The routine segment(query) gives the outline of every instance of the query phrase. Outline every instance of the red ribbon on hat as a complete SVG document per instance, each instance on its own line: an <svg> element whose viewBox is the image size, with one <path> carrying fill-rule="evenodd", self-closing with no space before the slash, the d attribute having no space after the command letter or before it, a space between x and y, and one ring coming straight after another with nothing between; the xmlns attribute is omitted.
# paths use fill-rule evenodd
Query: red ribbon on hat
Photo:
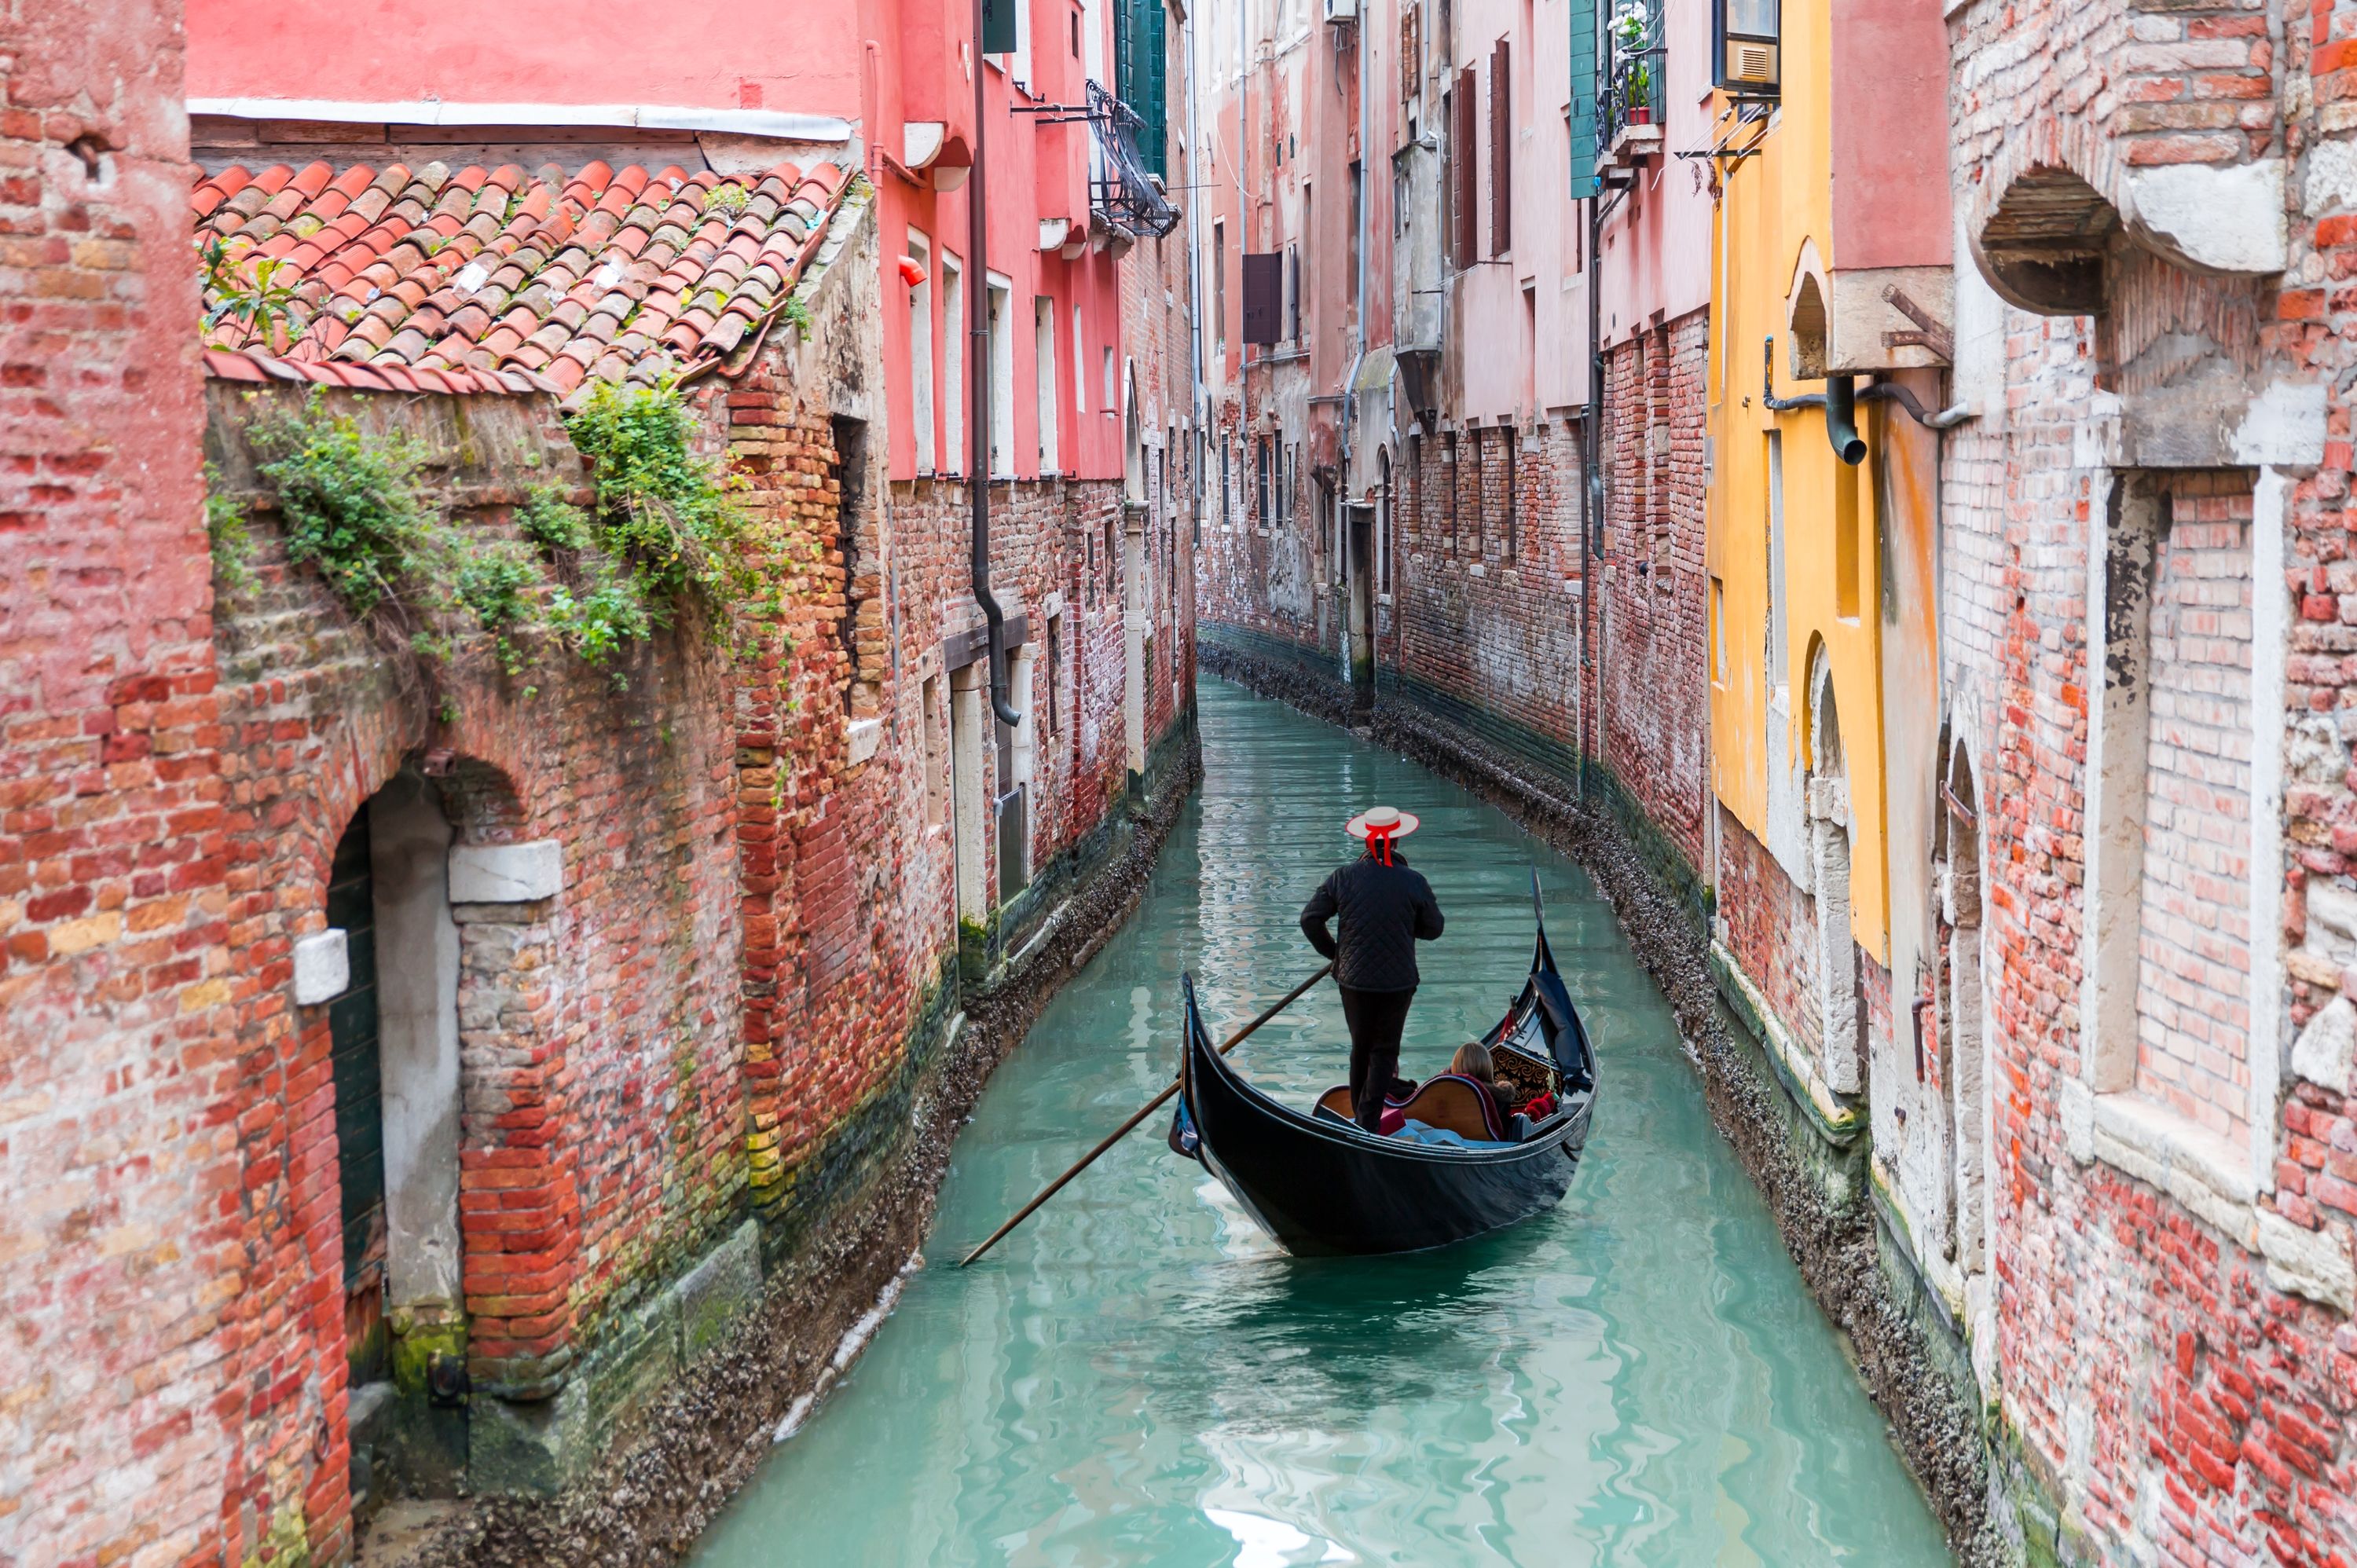
<svg viewBox="0 0 2357 1568"><path fill-rule="evenodd" d="M1402 823L1395 822L1392 823L1380 825L1369 823L1366 828L1368 853L1386 867L1392 865L1392 841Z"/></svg>

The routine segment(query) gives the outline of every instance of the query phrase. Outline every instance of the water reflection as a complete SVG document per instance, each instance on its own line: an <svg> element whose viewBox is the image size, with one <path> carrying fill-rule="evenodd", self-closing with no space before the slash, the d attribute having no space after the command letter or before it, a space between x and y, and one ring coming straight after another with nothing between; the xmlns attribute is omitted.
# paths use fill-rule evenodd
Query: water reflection
<svg viewBox="0 0 2357 1568"><path fill-rule="evenodd" d="M1483 805L1407 763L1215 683L1203 695L1208 783L1167 851L1139 915L1057 1002L986 1095L958 1146L928 1265L830 1402L773 1458L703 1549L709 1564L1093 1564L1943 1563L1933 1523L1784 1254L1761 1202L1712 1130L1664 1007L1579 874ZM1604 1079L1594 1134L1570 1196L1554 1214L1437 1253L1380 1260L1293 1260L1275 1249L1205 1173L1168 1155L1154 1125L1119 1147L973 1271L949 1265L1093 1138L1167 1084L1176 1064L1178 972L1194 970L1215 1032L1236 1028L1318 962L1293 924L1300 902L1344 850L1339 822L1378 797L1425 816L1409 851L1440 894L1450 929L1426 959L1405 1069L1422 1076L1495 1020L1528 966L1532 863L1546 883L1549 937L1594 1036ZM1342 1023L1329 987L1261 1031L1236 1058L1257 1081L1304 1101L1343 1076Z"/></svg>

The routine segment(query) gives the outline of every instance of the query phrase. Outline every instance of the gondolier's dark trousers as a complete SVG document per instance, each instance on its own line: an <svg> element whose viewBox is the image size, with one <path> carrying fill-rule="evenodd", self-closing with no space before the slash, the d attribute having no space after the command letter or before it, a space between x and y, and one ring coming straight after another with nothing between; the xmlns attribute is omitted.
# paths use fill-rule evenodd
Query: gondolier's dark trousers
<svg viewBox="0 0 2357 1568"><path fill-rule="evenodd" d="M1338 986L1351 1042L1350 1089L1357 1124L1372 1132L1378 1129L1383 1108L1385 1091L1397 1074L1402 1032L1415 991L1370 992Z"/></svg>

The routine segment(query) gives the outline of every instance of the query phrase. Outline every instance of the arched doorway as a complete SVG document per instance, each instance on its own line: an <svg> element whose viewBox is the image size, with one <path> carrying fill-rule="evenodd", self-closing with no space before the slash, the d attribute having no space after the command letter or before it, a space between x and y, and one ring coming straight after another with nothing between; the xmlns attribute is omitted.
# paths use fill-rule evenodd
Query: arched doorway
<svg viewBox="0 0 2357 1568"><path fill-rule="evenodd" d="M1993 1358L1990 1277L1992 1184L1990 1178L1990 1073L1984 969L1982 872L1976 783L1969 757L1957 748L1943 787L1944 847L1940 872L1943 978L1943 1041L1945 1051L1957 1266L1963 1277L1975 1364L1986 1390Z"/></svg>
<svg viewBox="0 0 2357 1568"><path fill-rule="evenodd" d="M1806 797L1816 934L1815 996L1820 1031L1821 1069L1831 1090L1847 1096L1863 1095L1867 1087L1867 1068L1857 945L1852 933L1850 808L1839 721L1829 658L1822 644L1813 652L1810 682L1810 767Z"/></svg>
<svg viewBox="0 0 2357 1568"><path fill-rule="evenodd" d="M447 859L454 833L440 788L414 768L400 772L359 808L339 840L325 895L328 925L343 932L350 982L328 1004L340 1198L342 1283L356 1504L373 1502L393 1472L414 1491L444 1491L463 1474L468 1451L465 1413L457 1398L465 1349L459 1220L459 937L448 897Z"/></svg>

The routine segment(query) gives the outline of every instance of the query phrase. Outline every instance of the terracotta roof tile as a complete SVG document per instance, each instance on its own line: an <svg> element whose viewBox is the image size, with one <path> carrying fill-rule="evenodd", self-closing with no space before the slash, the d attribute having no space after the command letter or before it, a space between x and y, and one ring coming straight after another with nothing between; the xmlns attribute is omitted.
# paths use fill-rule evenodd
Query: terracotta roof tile
<svg viewBox="0 0 2357 1568"><path fill-rule="evenodd" d="M589 378L644 384L709 366L754 338L791 295L849 177L839 166L780 164L755 177L592 163L579 169L398 165L226 169L199 183L189 203L197 242L221 241L232 263L274 256L296 297L277 356L256 338L204 354L209 373L232 380L302 379L387 390L573 393Z"/></svg>

